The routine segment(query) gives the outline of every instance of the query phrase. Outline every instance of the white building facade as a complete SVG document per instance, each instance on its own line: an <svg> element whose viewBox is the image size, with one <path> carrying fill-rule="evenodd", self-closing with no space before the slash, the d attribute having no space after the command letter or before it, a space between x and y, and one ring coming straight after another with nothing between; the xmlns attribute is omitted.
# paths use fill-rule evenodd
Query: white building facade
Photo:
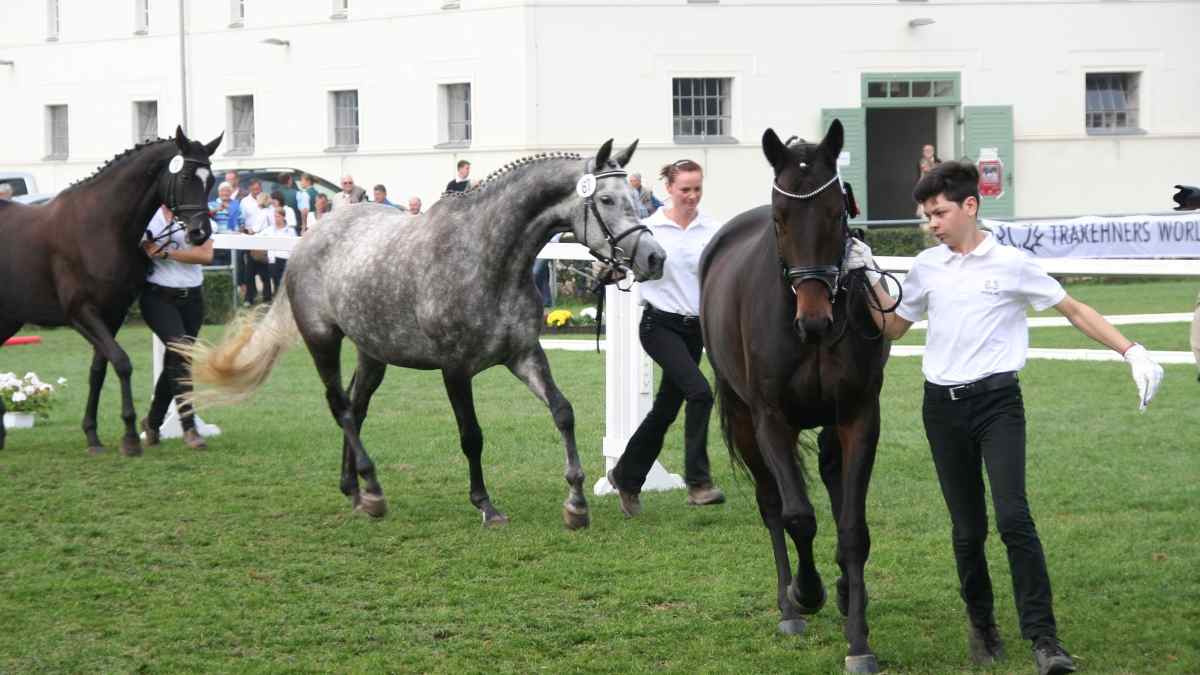
<svg viewBox="0 0 1200 675"><path fill-rule="evenodd" d="M912 217L911 189L922 144L936 144L941 158L994 156L1002 162L1001 197L985 199L987 215L1020 217L1158 211L1169 209L1173 183L1200 183L1200 3L1183 1L643 0L3 0L0 17L0 171L32 171L42 190L61 189L146 135L168 135L184 120L189 133L205 141L225 131L215 167L296 167L334 181L348 173L364 188L383 182L396 202L418 194L429 204L452 177L456 160L469 159L478 178L515 157L556 149L590 153L609 137L620 146L641 139L634 165L651 181L659 166L687 156L707 168L705 209L724 219L769 199L770 173L759 146L763 129L818 140L831 118L840 118L848 129L843 169L871 220Z"/></svg>

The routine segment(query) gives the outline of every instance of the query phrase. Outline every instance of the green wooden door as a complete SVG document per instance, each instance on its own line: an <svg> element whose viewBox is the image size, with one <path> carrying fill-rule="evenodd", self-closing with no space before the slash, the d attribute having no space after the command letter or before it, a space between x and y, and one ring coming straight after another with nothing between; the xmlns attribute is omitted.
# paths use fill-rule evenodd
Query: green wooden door
<svg viewBox="0 0 1200 675"><path fill-rule="evenodd" d="M821 134L823 135L835 118L840 120L844 128L844 139L843 152L849 160L849 164L840 167L843 180L851 184L861 214L855 221L865 220L868 212L866 138L866 112L864 108L831 108L822 110L822 121Z"/></svg>
<svg viewBox="0 0 1200 675"><path fill-rule="evenodd" d="M980 214L984 217L1012 218L1015 213L1014 184L1013 180L1015 168L1013 118L1013 106L964 106L964 156L973 162L977 162L984 149L995 149L1004 165L1003 183L1004 193L998 198L983 197Z"/></svg>

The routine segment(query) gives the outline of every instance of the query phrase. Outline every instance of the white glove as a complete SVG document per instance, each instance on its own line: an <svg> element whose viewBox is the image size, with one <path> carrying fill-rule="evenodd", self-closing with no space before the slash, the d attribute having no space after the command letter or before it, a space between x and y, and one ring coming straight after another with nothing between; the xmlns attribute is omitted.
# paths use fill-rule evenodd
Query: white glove
<svg viewBox="0 0 1200 675"><path fill-rule="evenodd" d="M1147 406L1155 395L1161 383L1164 374L1162 367L1151 358L1146 350L1142 345L1134 343L1123 355L1126 362L1130 364L1133 378L1138 389L1139 401L1139 411L1144 412Z"/></svg>
<svg viewBox="0 0 1200 675"><path fill-rule="evenodd" d="M852 238L846 259L845 266L848 271L860 268L865 268L868 280L873 287L880 280L881 276L874 261L870 247L862 241L856 238Z"/></svg>

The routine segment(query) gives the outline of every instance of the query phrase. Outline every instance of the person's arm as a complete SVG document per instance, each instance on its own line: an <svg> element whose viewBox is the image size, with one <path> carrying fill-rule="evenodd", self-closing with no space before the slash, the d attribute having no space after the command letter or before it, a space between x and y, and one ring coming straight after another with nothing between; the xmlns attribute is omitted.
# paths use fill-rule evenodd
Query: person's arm
<svg viewBox="0 0 1200 675"><path fill-rule="evenodd" d="M880 308L898 308L897 302L886 289L881 282L882 277L876 268L870 248L864 242L853 238L845 264L848 270L864 268ZM894 312L889 312L890 317L879 310L868 305L877 328L890 340L896 340L903 336L914 323Z"/></svg>
<svg viewBox="0 0 1200 675"><path fill-rule="evenodd" d="M165 248L160 251L157 243L150 241L144 241L141 246L148 256L171 260L178 262L204 265L211 264L213 259L213 242L211 238L202 245L186 249L175 249Z"/></svg>
<svg viewBox="0 0 1200 675"><path fill-rule="evenodd" d="M1123 355L1134 343L1126 338L1123 334L1093 308L1067 295L1053 307L1065 317L1083 334Z"/></svg>

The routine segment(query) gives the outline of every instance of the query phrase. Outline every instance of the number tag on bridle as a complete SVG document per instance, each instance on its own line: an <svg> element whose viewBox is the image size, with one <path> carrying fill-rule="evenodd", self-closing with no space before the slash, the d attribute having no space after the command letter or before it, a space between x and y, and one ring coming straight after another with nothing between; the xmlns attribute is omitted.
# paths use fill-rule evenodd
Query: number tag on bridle
<svg viewBox="0 0 1200 675"><path fill-rule="evenodd" d="M595 193L597 181L595 176L590 173L582 175L577 183L576 188L577 194L584 199L591 197Z"/></svg>
<svg viewBox="0 0 1200 675"><path fill-rule="evenodd" d="M173 157L168 166L169 173L174 174L178 174L183 169L185 161L181 154Z"/></svg>

